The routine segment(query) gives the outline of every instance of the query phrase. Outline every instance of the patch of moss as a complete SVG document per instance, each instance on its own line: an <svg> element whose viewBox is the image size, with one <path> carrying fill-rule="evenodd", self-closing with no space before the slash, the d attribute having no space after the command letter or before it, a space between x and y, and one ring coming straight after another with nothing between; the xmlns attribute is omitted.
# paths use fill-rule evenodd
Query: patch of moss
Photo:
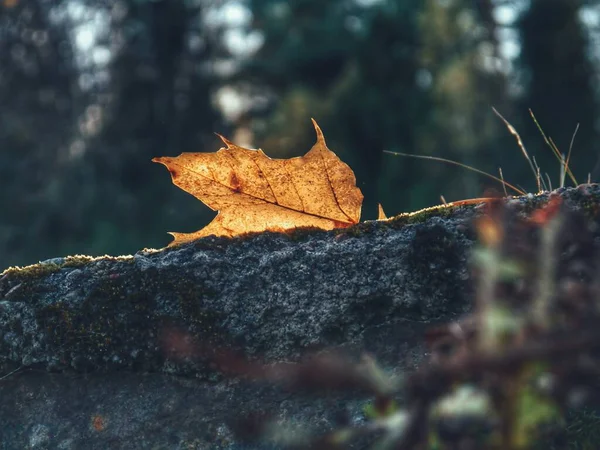
<svg viewBox="0 0 600 450"><path fill-rule="evenodd" d="M375 221L364 221L346 228L340 228L332 230L333 234L337 237L338 236L353 237L358 237L364 234L372 231L375 227Z"/></svg>
<svg viewBox="0 0 600 450"><path fill-rule="evenodd" d="M6 269L1 273L0 272L0 277L7 275L23 277L36 278L45 276L58 271L62 268L62 264L50 263L40 263L21 267L16 266L12 266Z"/></svg>
<svg viewBox="0 0 600 450"><path fill-rule="evenodd" d="M448 218L457 213L457 211L466 209L474 209L477 205L458 205L449 204L445 205L440 205L424 208L415 212L403 213L382 221L377 222L394 229L400 229L406 225L423 223L432 218L433 217Z"/></svg>
<svg viewBox="0 0 600 450"><path fill-rule="evenodd" d="M133 263L133 256L129 255L119 256L114 257L107 255L99 257L95 257L84 255L72 255L62 258L58 258L38 263L25 266L13 266L6 269L0 273L0 277L7 275L11 275L26 278L39 278L57 272L63 268L70 268L81 267L93 262L103 260L111 261L128 262Z"/></svg>
<svg viewBox="0 0 600 450"><path fill-rule="evenodd" d="M165 356L155 349L160 342L161 334L171 329L189 333L203 345L217 343L225 337L219 330L219 323L222 318L211 307L211 300L214 296L214 292L195 283L184 273L174 272L167 277L157 276L155 272L142 272L129 269L124 276L123 268L115 265L114 270L88 281L86 294L74 306L72 302L60 301L41 307L37 310L37 320L62 363L78 371L94 370L106 366L128 366L136 370L155 370L162 366ZM155 300L156 292L168 292L172 299ZM70 260L72 264L88 263L90 259L84 258ZM165 309L165 314L155 311L158 305L159 310ZM156 305L156 301L164 301L169 303ZM130 260L120 260L126 264Z"/></svg>
<svg viewBox="0 0 600 450"><path fill-rule="evenodd" d="M422 209L411 213L402 213L386 219L365 221L346 228L339 228L332 231L335 236L339 236L358 237L366 233L372 232L377 228L386 228L399 229L407 225L414 224L423 223L433 217L448 218L455 214L459 210L466 208L473 208L477 205L455 205L450 203L446 205L439 205Z"/></svg>
<svg viewBox="0 0 600 450"><path fill-rule="evenodd" d="M200 286L196 283L192 283L189 279L182 277L181 279L170 281L167 286L163 285L160 289L176 293L177 299L182 312L182 318L195 325L204 338L216 338L219 334L216 330L218 322L224 317L223 313L220 314L206 306L210 304L210 300L216 296L216 292L213 290L204 286Z"/></svg>

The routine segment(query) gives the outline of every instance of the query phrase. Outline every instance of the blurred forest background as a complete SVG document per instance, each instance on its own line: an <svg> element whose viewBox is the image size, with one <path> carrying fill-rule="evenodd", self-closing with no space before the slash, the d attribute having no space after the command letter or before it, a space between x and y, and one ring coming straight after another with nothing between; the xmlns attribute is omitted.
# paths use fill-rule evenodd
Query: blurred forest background
<svg viewBox="0 0 600 450"><path fill-rule="evenodd" d="M536 182L514 139L491 109L494 105L519 131L527 148L557 187L559 166L528 114L531 107L545 131L565 154L578 123L571 164L579 183L600 178L600 2L579 0L18 0L0 0L0 269L69 254L129 254L145 247L162 247L170 241L167 231L193 232L208 223L216 213L173 185L165 168L150 161L154 156L175 156L182 152L215 151L220 147L215 131L239 144L262 149L271 157L284 158L305 154L316 139L309 118L314 117L324 131L329 147L353 168L365 197L363 219L375 219L377 202L391 215L441 203L440 194L448 201L481 196L491 185L501 192L502 186L460 167L382 153L386 150L449 158L497 175L500 166L506 180L535 193Z"/></svg>

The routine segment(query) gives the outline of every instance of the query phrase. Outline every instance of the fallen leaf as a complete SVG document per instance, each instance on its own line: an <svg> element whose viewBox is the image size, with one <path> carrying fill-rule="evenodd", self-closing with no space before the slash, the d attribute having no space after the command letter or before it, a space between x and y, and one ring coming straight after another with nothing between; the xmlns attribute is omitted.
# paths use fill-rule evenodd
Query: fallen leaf
<svg viewBox="0 0 600 450"><path fill-rule="evenodd" d="M171 233L175 239L170 245L179 244L210 235L229 237L249 232L274 231L283 231L301 227L311 227L327 230L346 227L359 222L363 196L356 184L354 172L327 147L321 130L313 119L317 137L316 143L306 155L289 159L271 159L260 150L252 150L237 146L220 135L226 147L214 153L183 153L177 157L159 157L152 160L165 165L171 174L173 183L200 200L218 214L210 224L195 233Z"/></svg>

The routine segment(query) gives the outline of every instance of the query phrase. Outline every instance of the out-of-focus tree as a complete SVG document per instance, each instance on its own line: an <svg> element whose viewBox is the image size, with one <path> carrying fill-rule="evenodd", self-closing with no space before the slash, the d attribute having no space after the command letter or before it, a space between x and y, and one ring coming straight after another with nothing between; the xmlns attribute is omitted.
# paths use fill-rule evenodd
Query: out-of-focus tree
<svg viewBox="0 0 600 450"><path fill-rule="evenodd" d="M374 218L377 203L382 203L389 214L411 209L421 194L415 191L409 175L419 165L418 161L383 154L383 150L417 153L419 138L424 129L430 98L429 87L419 82L423 69L420 59L420 32L418 20L422 2L397 2L382 4L371 11L346 76L336 88L338 92L335 107L329 118L334 136L339 142L340 147L349 153L349 161L359 168L357 172L362 179L366 198L365 209L368 218Z"/></svg>
<svg viewBox="0 0 600 450"><path fill-rule="evenodd" d="M559 165L544 142L539 132L526 111L532 109L545 133L550 136L563 154L567 153L576 125L580 125L574 145L571 160L573 170L579 182L585 182L588 174L600 157L600 130L598 126L598 95L593 86L595 74L588 43L588 33L580 19L580 13L585 2L581 0L533 0L518 22L521 44L520 68L521 74L519 84L523 91L520 101L520 110L523 114L518 123L518 128L530 153L535 156L542 170L550 173L552 180L558 180ZM597 179L600 174L599 169L595 175Z"/></svg>
<svg viewBox="0 0 600 450"><path fill-rule="evenodd" d="M417 15L422 2L381 2L366 6L359 2L303 0L294 3L269 0L253 0L251 4L255 27L264 33L264 44L242 71L240 77L265 88L276 100L268 110L254 122L259 145L267 150L279 152L279 156L298 155L308 150L314 141L309 118L314 117L323 128L329 146L353 168L365 197L362 217L375 217L377 201L393 209L397 206L380 195L378 184L384 160L383 149L401 149L408 152L413 151L415 130L419 128L418 110L423 110L428 94L415 83L418 69L418 30ZM401 197L388 191L383 196ZM404 161L406 169L413 161Z"/></svg>
<svg viewBox="0 0 600 450"><path fill-rule="evenodd" d="M36 248L45 247L51 252L59 249L54 239L67 235L72 229L69 217L61 211L61 205L70 200L63 197L60 187L60 176L64 168L62 163L75 127L74 118L79 113L80 93L77 83L78 75L74 67L73 53L65 23L50 18L51 4L38 0L3 2L0 9L0 267L23 261L36 256Z"/></svg>
<svg viewBox="0 0 600 450"><path fill-rule="evenodd" d="M254 25L264 33L264 42L259 52L246 63L244 77L251 78L254 74L256 79L277 92L285 91L297 85L317 90L327 90L342 74L357 44L358 30L363 24L359 14L366 10L351 2L336 0L325 2L314 0L299 0L291 2L276 0L250 0L250 6L254 19Z"/></svg>
<svg viewBox="0 0 600 450"><path fill-rule="evenodd" d="M422 154L449 158L489 172L495 172L497 165L491 164L500 150L497 140L499 134L503 131L502 124L493 113L492 106L504 110L508 109L507 86L503 59L499 56L495 22L491 12L492 6L489 1L477 1L477 8L472 7L474 2L462 0L443 2L435 0L426 0L420 19L422 41L421 60L430 85L431 103L427 118L427 131L420 136L419 146ZM441 168L432 166L424 169L427 174L425 183L454 199L461 196L479 196L485 186L490 186L480 176L462 169L452 169L453 173L460 170L460 176L439 176Z"/></svg>
<svg viewBox="0 0 600 450"><path fill-rule="evenodd" d="M209 220L212 213L192 197L173 188L161 168L150 161L153 156L176 155L185 151L213 151L220 147L214 131L227 134L211 98L219 80L213 70L212 57L219 42L209 36L203 18L205 2L159 0L79 1L48 2L32 0L3 3L0 12L0 177L2 184L0 199L0 266L25 263L71 253L114 254L130 253L144 247L163 247L168 241L167 230L193 231Z"/></svg>
<svg viewBox="0 0 600 450"><path fill-rule="evenodd" d="M109 82L98 94L99 131L88 141L82 164L87 168L89 192L83 193L87 215L94 217L92 228L87 231L89 246L87 252L131 252L144 247L162 247L167 241L166 230L192 231L208 220L209 211L193 198L168 187L169 181L157 165L151 163L152 157L195 151L215 151L219 146L214 131L225 132L211 98L215 80L212 74L210 41L204 34L200 3L166 0L144 1L126 0L112 4L109 43L113 57L108 67Z"/></svg>

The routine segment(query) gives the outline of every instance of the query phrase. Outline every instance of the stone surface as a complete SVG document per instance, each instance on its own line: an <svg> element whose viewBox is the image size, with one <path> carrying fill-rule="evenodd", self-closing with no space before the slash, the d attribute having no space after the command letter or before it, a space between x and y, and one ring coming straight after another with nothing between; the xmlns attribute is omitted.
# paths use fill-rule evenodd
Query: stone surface
<svg viewBox="0 0 600 450"><path fill-rule="evenodd" d="M235 444L228 421L237 415L263 410L309 423L319 430L331 428L336 411L348 408L354 421L361 421L361 407L367 400L339 394L318 397L288 392L279 387L224 377L209 357L213 348L235 349L252 359L268 362L299 361L306 353L339 347L354 355L368 350L389 370L396 372L413 368L425 355L420 340L429 323L452 320L469 310L472 297L468 263L475 236L470 220L481 211L481 206L462 206L436 209L330 232L300 231L288 234L266 233L234 239L205 238L195 243L159 251L142 251L131 257L105 258L74 257L56 258L34 266L7 269L0 279L0 449L164 449L269 448L258 445L251 447ZM595 185L557 191L567 203L578 208L599 208L600 189ZM508 204L526 213L548 200L548 194L511 199Z"/></svg>

